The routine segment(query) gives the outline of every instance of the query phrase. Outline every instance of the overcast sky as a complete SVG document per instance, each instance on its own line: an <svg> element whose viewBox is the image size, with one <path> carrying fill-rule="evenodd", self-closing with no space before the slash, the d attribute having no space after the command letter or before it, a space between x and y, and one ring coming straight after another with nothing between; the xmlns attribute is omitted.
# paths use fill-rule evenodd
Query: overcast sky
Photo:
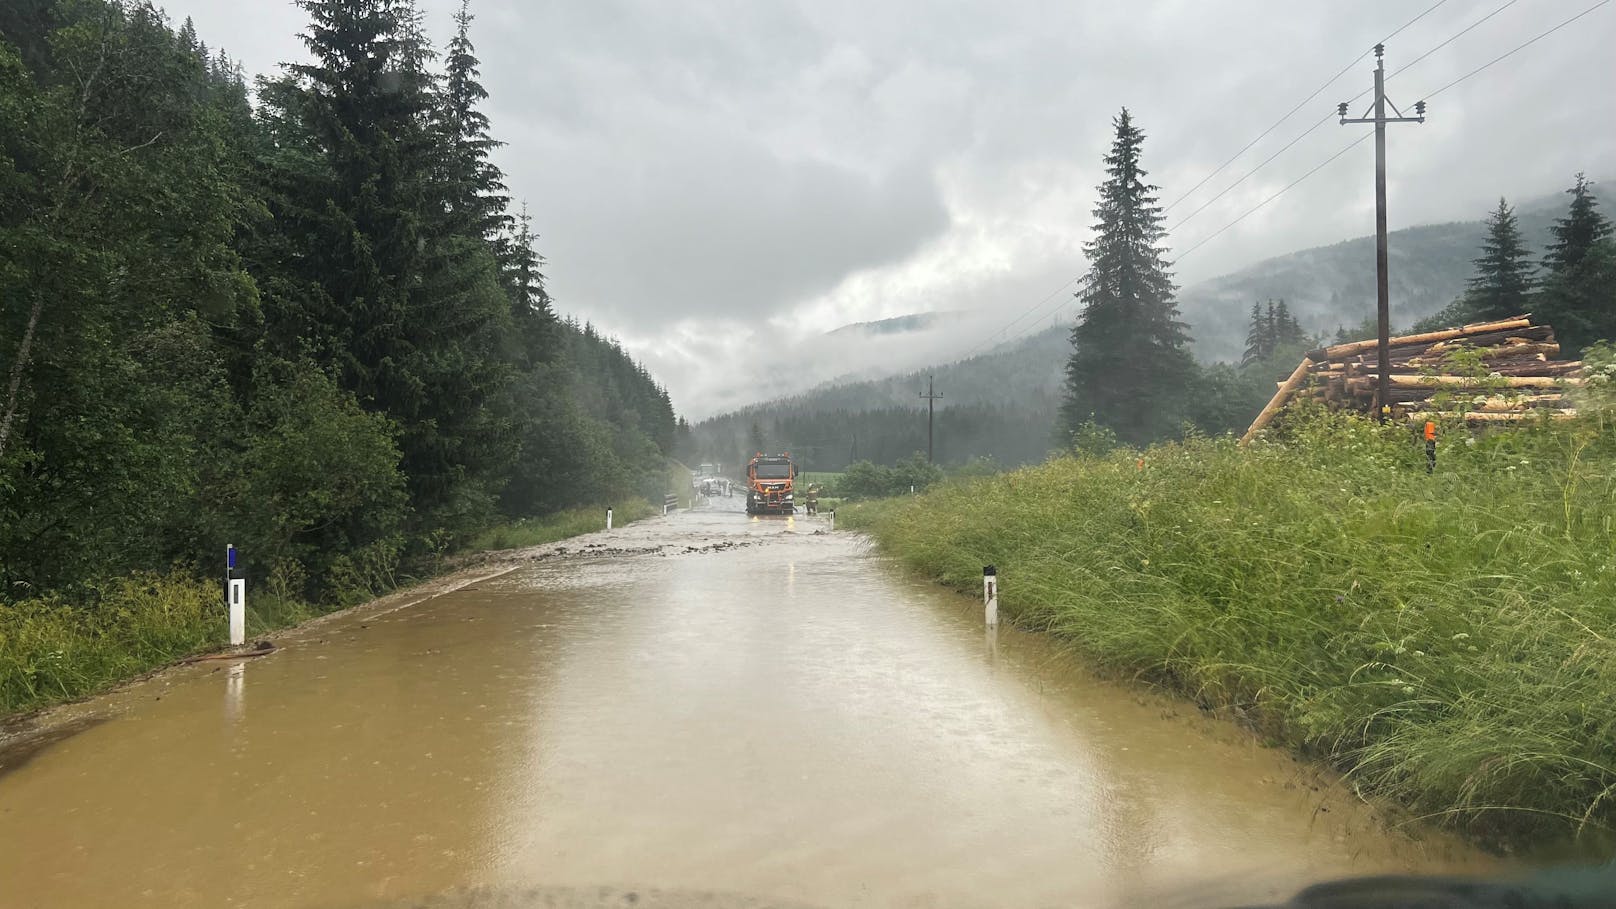
<svg viewBox="0 0 1616 909"><path fill-rule="evenodd" d="M1169 204L1366 49L1430 6L1434 0L1156 2L959 0L473 0L474 30L495 135L509 144L496 155L515 195L530 205L557 308L617 334L671 390L677 408L695 418L850 370L963 354L973 337L949 337L944 350L900 351L816 342L817 335L847 323L935 309L980 311L961 330L979 334L999 328L1084 269L1081 252L1115 112L1126 104L1146 133L1143 161ZM1612 93L1616 4L1610 4L1431 100L1428 123L1389 128L1390 226L1481 217L1500 194L1523 198L1563 189L1577 171L1616 177L1616 105ZM1373 231L1372 143L1366 142L1181 261L1176 278L1186 285L1279 254ZM1448 0L1388 43L1389 96L1404 107L1596 2L1592 0ZM288 0L160 0L176 21L192 16L203 39L261 74L302 56L303 14ZM1184 250L1302 175L1368 128L1329 121L1172 234L1171 247ZM1371 82L1368 57L1167 216L1172 225ZM423 0L435 41L446 43L458 0ZM1508 7L1402 74L1397 69L1498 8Z"/></svg>

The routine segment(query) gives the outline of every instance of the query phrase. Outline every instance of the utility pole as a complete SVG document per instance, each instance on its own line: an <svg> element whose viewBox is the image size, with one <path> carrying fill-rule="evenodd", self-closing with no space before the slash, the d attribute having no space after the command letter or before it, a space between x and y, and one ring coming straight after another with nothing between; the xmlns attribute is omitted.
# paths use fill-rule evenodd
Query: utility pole
<svg viewBox="0 0 1616 909"><path fill-rule="evenodd" d="M942 394L935 394L933 390L933 377L928 375L928 390L919 396L928 400L928 464L933 462L933 436L934 404L935 400L943 398Z"/></svg>
<svg viewBox="0 0 1616 909"><path fill-rule="evenodd" d="M1377 349L1378 389L1375 406L1377 420L1384 423L1389 410L1390 396L1388 239L1386 185L1385 127L1387 123L1424 122L1425 101L1418 101L1415 106L1416 117L1404 117L1393 103L1394 117L1386 117L1386 108L1390 103L1384 94L1384 44L1375 45L1376 64L1373 86L1374 100L1372 117L1347 118L1348 101L1337 105L1341 124L1373 123L1375 127L1376 172L1375 176L1378 345Z"/></svg>

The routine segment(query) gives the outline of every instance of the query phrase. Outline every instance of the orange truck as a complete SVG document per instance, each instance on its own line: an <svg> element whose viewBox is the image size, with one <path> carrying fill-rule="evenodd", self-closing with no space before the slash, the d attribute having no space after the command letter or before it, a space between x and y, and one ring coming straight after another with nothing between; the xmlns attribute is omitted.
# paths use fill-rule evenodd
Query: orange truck
<svg viewBox="0 0 1616 909"><path fill-rule="evenodd" d="M746 508L747 514L791 514L795 512L794 495L794 482L798 469L788 453L777 455L766 455L760 452L751 459L747 468L747 478L748 486Z"/></svg>

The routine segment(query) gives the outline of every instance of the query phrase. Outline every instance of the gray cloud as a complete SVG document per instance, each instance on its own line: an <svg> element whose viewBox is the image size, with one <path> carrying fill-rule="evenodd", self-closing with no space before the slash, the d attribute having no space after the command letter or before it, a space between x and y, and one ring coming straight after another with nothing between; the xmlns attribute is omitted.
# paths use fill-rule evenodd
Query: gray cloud
<svg viewBox="0 0 1616 909"><path fill-rule="evenodd" d="M666 131L628 143L593 137L582 140L588 151L566 142L578 166L540 182L555 191L541 194L537 220L545 235L544 252L552 260L558 299L592 302L591 309L608 321L775 314L832 288L846 273L907 257L921 243L946 229L949 221L930 175L924 168L902 168L874 177L823 162L786 160L750 146L714 142L707 133L670 123ZM571 181L611 189L614 199L559 191ZM573 264L582 260L596 267L579 272Z"/></svg>
<svg viewBox="0 0 1616 909"><path fill-rule="evenodd" d="M1032 0L821 0L817 2L591 0L587 2L474 0L477 43L511 188L531 204L558 307L617 333L671 388L677 405L694 416L869 365L894 366L917 351L877 349L806 355L787 377L776 372L770 338L811 339L840 324L923 310L981 309L985 318L961 323L951 349L960 353L1084 269L1081 254L1114 112L1126 103L1147 132L1146 165L1171 202L1347 62L1430 4L1375 0L1352 4L1280 2L1045 3ZM1576 171L1616 175L1616 117L1605 50L1616 35L1616 7L1607 7L1433 100L1430 123L1394 129L1391 141L1392 227L1481 216L1500 194L1523 198L1562 188ZM1224 273L1266 257L1371 231L1371 148L1367 142L1183 260L1177 274L1183 284ZM1588 5L1587 0L1523 0L1392 80L1391 96L1409 104ZM175 16L194 15L202 36L259 71L300 56L301 15L288 1L165 0ZM1329 122L1172 234L1171 246L1186 249L1300 176L1362 130ZM1370 82L1367 59L1170 214L1170 225ZM1390 42L1388 61L1393 71L1497 7L1493 4L1447 2ZM436 35L447 38L453 2L424 2ZM1057 298L1040 319L1071 315ZM950 345L940 341L926 356L949 356Z"/></svg>

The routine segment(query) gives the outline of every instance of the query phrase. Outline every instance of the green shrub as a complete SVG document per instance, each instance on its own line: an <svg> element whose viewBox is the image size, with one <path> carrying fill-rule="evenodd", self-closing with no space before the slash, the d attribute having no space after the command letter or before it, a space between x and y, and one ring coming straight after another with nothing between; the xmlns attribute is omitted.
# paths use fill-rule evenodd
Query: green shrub
<svg viewBox="0 0 1616 909"><path fill-rule="evenodd" d="M834 491L837 495L850 499L868 499L910 494L911 489L921 492L945 478L942 470L926 460L924 454L918 453L892 466L876 465L868 461L858 461L848 466L836 484Z"/></svg>

